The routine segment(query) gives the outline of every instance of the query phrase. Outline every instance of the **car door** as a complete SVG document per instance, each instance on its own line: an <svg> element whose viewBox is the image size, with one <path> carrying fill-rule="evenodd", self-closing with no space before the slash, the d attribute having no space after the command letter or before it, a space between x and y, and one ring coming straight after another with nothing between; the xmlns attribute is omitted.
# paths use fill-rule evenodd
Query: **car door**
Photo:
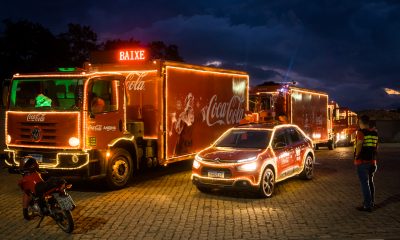
<svg viewBox="0 0 400 240"><path fill-rule="evenodd" d="M297 172L301 166L303 158L305 145L304 139L297 130L296 128L292 127L291 127L286 130L288 134L290 142L289 150L291 154L292 158L291 164L290 168L292 168L293 172Z"/></svg>
<svg viewBox="0 0 400 240"><path fill-rule="evenodd" d="M275 154L277 161L277 177L279 178L283 178L291 173L291 169L290 168L292 160L292 156L288 149L290 147L287 134L284 128L283 128L276 130L272 144L273 150Z"/></svg>

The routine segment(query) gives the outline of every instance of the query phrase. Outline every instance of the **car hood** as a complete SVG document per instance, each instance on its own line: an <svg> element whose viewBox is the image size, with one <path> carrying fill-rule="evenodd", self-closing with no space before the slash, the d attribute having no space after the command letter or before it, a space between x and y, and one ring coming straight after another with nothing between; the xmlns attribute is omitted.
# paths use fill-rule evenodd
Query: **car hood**
<svg viewBox="0 0 400 240"><path fill-rule="evenodd" d="M252 158L252 157L256 157L263 151L265 150L261 149L237 149L225 148L211 147L211 148L204 150L198 154L200 157L205 159L206 160L213 160L218 159L224 161L234 161Z"/></svg>

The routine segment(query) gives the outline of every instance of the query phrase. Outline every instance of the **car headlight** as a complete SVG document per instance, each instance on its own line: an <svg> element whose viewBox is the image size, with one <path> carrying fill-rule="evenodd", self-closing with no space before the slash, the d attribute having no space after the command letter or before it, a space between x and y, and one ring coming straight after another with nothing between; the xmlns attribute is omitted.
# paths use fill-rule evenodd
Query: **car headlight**
<svg viewBox="0 0 400 240"><path fill-rule="evenodd" d="M195 157L195 160L200 161L202 161L204 159L202 158L197 154Z"/></svg>
<svg viewBox="0 0 400 240"><path fill-rule="evenodd" d="M238 163L248 162L253 161L257 159L257 157L251 157L249 158L237 160Z"/></svg>
<svg viewBox="0 0 400 240"><path fill-rule="evenodd" d="M71 147L75 147L79 145L80 143L79 139L75 137L71 137L70 139L69 137L69 144Z"/></svg>
<svg viewBox="0 0 400 240"><path fill-rule="evenodd" d="M197 169L201 166L200 163L196 160L194 160L193 163L193 168Z"/></svg>
<svg viewBox="0 0 400 240"><path fill-rule="evenodd" d="M257 168L257 162L253 162L245 164L244 164L237 167L238 170L241 171L255 171Z"/></svg>

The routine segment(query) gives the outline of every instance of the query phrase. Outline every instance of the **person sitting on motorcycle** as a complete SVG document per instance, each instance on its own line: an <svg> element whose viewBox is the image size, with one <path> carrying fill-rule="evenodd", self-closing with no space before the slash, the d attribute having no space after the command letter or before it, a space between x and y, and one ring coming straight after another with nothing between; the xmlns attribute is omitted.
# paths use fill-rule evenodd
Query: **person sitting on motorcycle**
<svg viewBox="0 0 400 240"><path fill-rule="evenodd" d="M44 181L41 176L39 172L39 166L36 159L30 156L26 156L24 159L25 164L22 166L23 175L22 179L18 182L18 184L23 192L23 215L25 219L29 220L30 218L28 212L28 207L31 200L31 196L32 194L36 194L36 187L38 183L44 183Z"/></svg>

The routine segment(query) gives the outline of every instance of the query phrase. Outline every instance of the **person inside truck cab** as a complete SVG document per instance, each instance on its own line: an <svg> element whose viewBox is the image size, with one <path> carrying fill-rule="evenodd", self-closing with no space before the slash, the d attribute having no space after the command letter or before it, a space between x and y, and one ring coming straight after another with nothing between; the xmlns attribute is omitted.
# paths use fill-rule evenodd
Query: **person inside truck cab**
<svg viewBox="0 0 400 240"><path fill-rule="evenodd" d="M92 98L91 105L91 112L95 114L98 113L104 112L105 110L105 102L102 98L95 96Z"/></svg>

